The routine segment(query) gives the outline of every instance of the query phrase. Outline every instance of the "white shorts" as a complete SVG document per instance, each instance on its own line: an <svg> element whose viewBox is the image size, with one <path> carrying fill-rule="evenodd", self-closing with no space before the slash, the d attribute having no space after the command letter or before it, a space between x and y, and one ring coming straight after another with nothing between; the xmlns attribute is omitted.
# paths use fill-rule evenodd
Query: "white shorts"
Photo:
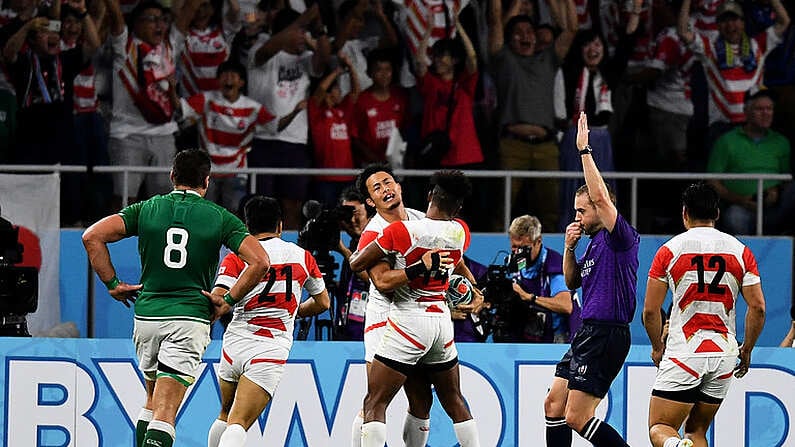
<svg viewBox="0 0 795 447"><path fill-rule="evenodd" d="M218 372L219 377L223 380L229 382L238 382L241 376L243 375L266 391L272 397L283 375L289 354L289 349L263 340L253 340L249 338L231 335L227 332L223 340L222 352Z"/></svg>
<svg viewBox="0 0 795 447"><path fill-rule="evenodd" d="M364 328L365 361L371 363L378 348L386 328L387 321L389 314L388 308L385 310L377 309L379 310L372 309L377 306L370 306L369 301L365 315Z"/></svg>
<svg viewBox="0 0 795 447"><path fill-rule="evenodd" d="M694 357L679 359L666 357L661 361L653 389L661 391L683 391L696 388L708 396L718 399L724 399L727 393L732 380L734 369L737 364L737 357L733 356L707 357Z"/></svg>
<svg viewBox="0 0 795 447"><path fill-rule="evenodd" d="M210 325L206 323L178 320L148 321L135 318L134 324L133 339L139 364L139 368L147 381L155 381L159 373L175 374L178 381L180 377L186 386L192 384L195 379L194 375L201 361L202 356L210 341ZM177 372L159 370L159 365L167 366Z"/></svg>
<svg viewBox="0 0 795 447"><path fill-rule="evenodd" d="M448 314L432 317L421 315L404 314L393 312L389 317L383 337L377 351L379 356L402 363L412 365L421 364L425 365L445 363L455 359L457 355L457 351L454 341L453 323Z"/></svg>

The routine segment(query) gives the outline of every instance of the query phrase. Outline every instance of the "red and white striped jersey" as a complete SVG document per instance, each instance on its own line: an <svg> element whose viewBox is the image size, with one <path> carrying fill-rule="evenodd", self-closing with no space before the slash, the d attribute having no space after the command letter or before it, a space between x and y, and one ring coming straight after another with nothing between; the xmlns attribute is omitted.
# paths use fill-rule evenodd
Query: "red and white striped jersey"
<svg viewBox="0 0 795 447"><path fill-rule="evenodd" d="M656 253L648 277L666 282L673 295L673 305L670 318L669 334L666 349L666 355L678 358L709 356L731 356L739 354L736 338L736 300L743 286L749 286L761 282L756 260L749 248L735 238L711 227L696 227L674 237L664 244Z"/></svg>
<svg viewBox="0 0 795 447"><path fill-rule="evenodd" d="M242 95L233 103L229 102L219 90L197 94L186 100L181 98L183 114L186 118L192 118L200 121L200 136L203 145L210 155L212 160L212 170L227 168L238 168L246 166L246 153L250 148L254 133L258 126L272 127L271 131L275 131L276 121L271 113L266 110L264 106L246 96Z"/></svg>
<svg viewBox="0 0 795 447"><path fill-rule="evenodd" d="M689 116L693 114L693 105L691 100L690 79L689 72L694 61L693 54L680 39L674 26L663 28L656 38L653 58L649 61L648 66L659 70L663 73L656 81L653 89L649 89L647 93L647 104L656 108L670 112Z"/></svg>
<svg viewBox="0 0 795 447"><path fill-rule="evenodd" d="M694 20L694 28L712 40L718 37L719 33L717 27L717 10L719 6L727 0L699 0L693 3L693 11L692 16Z"/></svg>
<svg viewBox="0 0 795 447"><path fill-rule="evenodd" d="M232 40L236 32L227 32L225 27L214 26L203 30L191 29L186 37L185 48L179 60L179 69L181 73L180 85L185 96L192 96L198 93L215 90L219 88L217 76L217 68L229 57Z"/></svg>
<svg viewBox="0 0 795 447"><path fill-rule="evenodd" d="M393 0L395 4L404 5L405 23L404 29L412 55L416 53L429 25L432 27L427 49L429 58L431 48L437 40L453 36L455 32L455 22L451 15L445 18L445 7L442 1L446 1L448 14L452 14L453 11L459 11L468 4L469 0ZM432 23L428 23L429 9L433 14Z"/></svg>
<svg viewBox="0 0 795 447"><path fill-rule="evenodd" d="M382 235L377 238L376 242L386 255L395 257L394 269L402 269L421 260L422 255L434 249L439 249L449 252L454 267L461 259L470 242L470 233L467 225L459 219L449 220L436 220L427 218L419 220L394 222L385 228ZM449 309L445 302L449 276L453 270L452 266L445 275L439 277L429 276L421 276L412 280L407 284L394 290L389 312L396 312L449 317Z"/></svg>
<svg viewBox="0 0 795 447"><path fill-rule="evenodd" d="M96 112L98 105L98 100L95 85L95 76L94 64L87 65L74 79L73 86L74 113L83 113ZM75 44L69 44L61 40L60 46L62 51L74 48Z"/></svg>
<svg viewBox="0 0 795 447"><path fill-rule="evenodd" d="M376 213L370 220L363 231L356 250L361 250L381 236L384 230L390 223L385 220L380 214ZM378 313L388 311L390 302L389 298L385 297L371 282L369 290L367 306L373 306ZM409 208L405 208L409 221L422 219L426 216L423 212Z"/></svg>
<svg viewBox="0 0 795 447"><path fill-rule="evenodd" d="M271 238L259 241L270 257L271 266L265 276L245 297L235 304L233 318L226 331L233 335L252 339L271 338L276 343L288 349L292 346L294 321L304 288L312 296L322 293L325 288L325 284L314 257L307 251L295 244L278 238ZM233 286L247 266L236 254L230 253L223 260L220 266L216 284L228 288Z"/></svg>
<svg viewBox="0 0 795 447"><path fill-rule="evenodd" d="M749 71L746 67L738 45L726 44L726 52L734 51L733 63L731 67L721 68L716 44L717 40L710 40L707 36L697 32L690 48L703 64L709 86L709 123L724 121L735 123L745 122L744 105L745 93L761 85L764 64L766 57L782 40L775 31L775 27L769 27L766 31L749 38L750 49L756 62L755 67Z"/></svg>

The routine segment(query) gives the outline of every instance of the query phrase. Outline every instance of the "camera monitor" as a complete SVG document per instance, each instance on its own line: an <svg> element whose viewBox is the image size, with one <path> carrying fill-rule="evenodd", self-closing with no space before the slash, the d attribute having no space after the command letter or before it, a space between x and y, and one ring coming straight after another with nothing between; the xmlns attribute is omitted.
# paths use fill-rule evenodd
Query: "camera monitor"
<svg viewBox="0 0 795 447"><path fill-rule="evenodd" d="M18 228L0 223L0 265L7 264L14 264L20 262L22 257L22 253L21 248L18 242Z"/></svg>

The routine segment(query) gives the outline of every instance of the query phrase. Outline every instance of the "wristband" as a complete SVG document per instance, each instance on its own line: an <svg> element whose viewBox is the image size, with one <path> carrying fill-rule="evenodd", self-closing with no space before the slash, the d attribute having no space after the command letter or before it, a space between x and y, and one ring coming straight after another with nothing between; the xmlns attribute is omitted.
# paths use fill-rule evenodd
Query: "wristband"
<svg viewBox="0 0 795 447"><path fill-rule="evenodd" d="M223 299L226 303L233 307L234 307L237 302L237 300L233 297L232 296L230 292L228 292L224 295Z"/></svg>
<svg viewBox="0 0 795 447"><path fill-rule="evenodd" d="M406 267L404 271L407 277L410 281L419 277L427 272L427 270L423 262L420 261L408 267Z"/></svg>
<svg viewBox="0 0 795 447"><path fill-rule="evenodd" d="M106 282L103 282L109 291L115 289L121 282L118 277L114 275L115 276Z"/></svg>
<svg viewBox="0 0 795 447"><path fill-rule="evenodd" d="M536 303L537 295L533 293L532 295L531 293L531 299L529 301L530 304L532 305Z"/></svg>
<svg viewBox="0 0 795 447"><path fill-rule="evenodd" d="M591 145L586 145L584 148L578 151L579 155L581 156L592 153L592 148L589 146Z"/></svg>
<svg viewBox="0 0 795 447"><path fill-rule="evenodd" d="M566 250L567 250L574 253L576 249L576 246L572 247L566 246Z"/></svg>

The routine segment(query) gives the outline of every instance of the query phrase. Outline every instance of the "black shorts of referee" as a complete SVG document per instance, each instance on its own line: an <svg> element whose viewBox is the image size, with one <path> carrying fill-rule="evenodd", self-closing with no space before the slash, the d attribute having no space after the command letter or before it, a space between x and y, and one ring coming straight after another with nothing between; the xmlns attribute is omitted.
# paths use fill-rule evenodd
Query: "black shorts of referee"
<svg viewBox="0 0 795 447"><path fill-rule="evenodd" d="M598 320L584 320L582 325L572 340L570 348L557 365L555 376L568 380L568 389L573 390L578 390L600 398L605 397L613 381L621 370L628 354L631 343L629 324L597 321Z"/></svg>

